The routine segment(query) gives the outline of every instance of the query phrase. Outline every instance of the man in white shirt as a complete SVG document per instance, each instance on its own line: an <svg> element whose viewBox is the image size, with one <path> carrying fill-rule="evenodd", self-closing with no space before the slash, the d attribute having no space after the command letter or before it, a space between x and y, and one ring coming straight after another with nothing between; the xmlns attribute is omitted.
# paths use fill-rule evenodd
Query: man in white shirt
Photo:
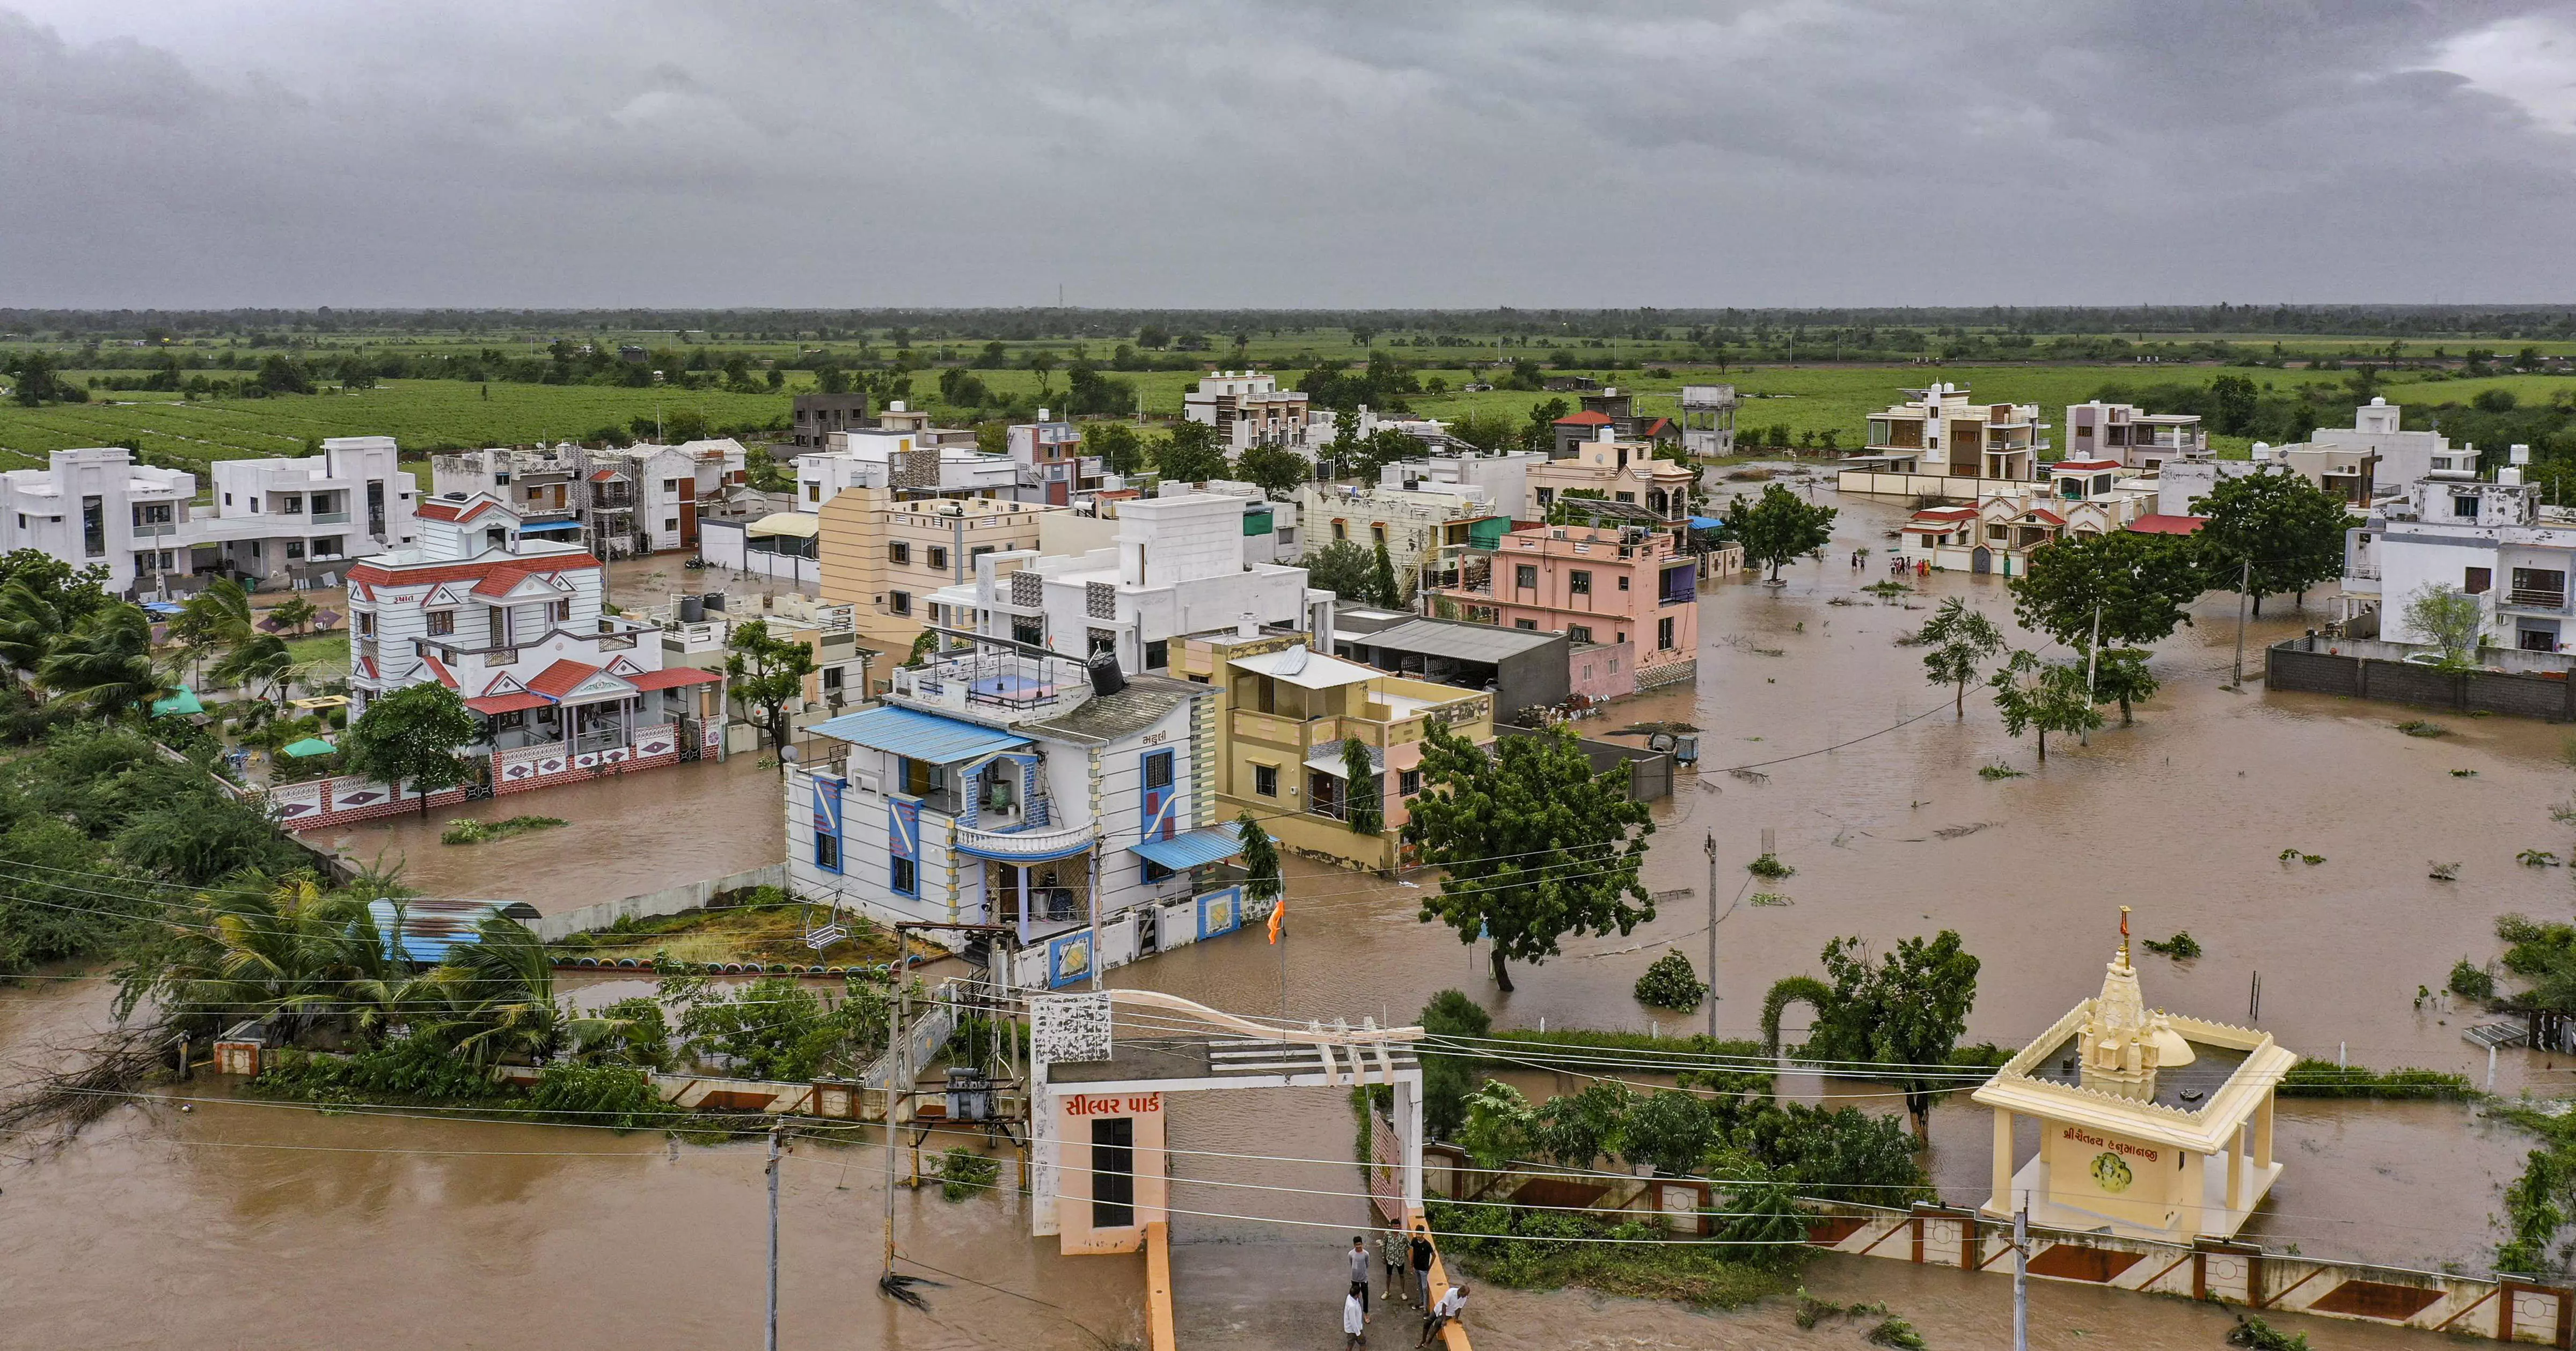
<svg viewBox="0 0 2576 1351"><path fill-rule="evenodd" d="M1417 1348L1427 1348L1442 1332L1446 1325L1461 1315L1468 1292L1464 1285L1455 1285L1445 1292L1426 1314L1422 1336Z"/></svg>
<svg viewBox="0 0 2576 1351"><path fill-rule="evenodd" d="M1359 1296L1354 1293L1346 1295L1342 1321L1345 1334L1345 1351L1352 1351L1365 1345L1364 1331L1365 1319Z"/></svg>

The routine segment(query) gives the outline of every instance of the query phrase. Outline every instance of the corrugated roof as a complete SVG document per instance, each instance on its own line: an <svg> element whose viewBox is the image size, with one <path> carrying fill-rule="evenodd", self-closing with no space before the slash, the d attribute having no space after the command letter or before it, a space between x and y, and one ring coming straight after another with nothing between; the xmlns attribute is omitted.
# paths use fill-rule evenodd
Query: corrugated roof
<svg viewBox="0 0 2576 1351"><path fill-rule="evenodd" d="M368 904L372 919L387 946L412 962L431 966L443 960L456 945L480 941L478 927L485 919L497 916L528 923L538 919L541 912L526 902L492 900L413 898L401 903L402 919L399 933L395 932L396 902L382 898Z"/></svg>
<svg viewBox="0 0 2576 1351"><path fill-rule="evenodd" d="M811 729L815 734L915 759L938 763L956 763L991 754L1029 747L1027 739L970 722L890 706L843 715L816 725Z"/></svg>
<svg viewBox="0 0 2576 1351"><path fill-rule="evenodd" d="M1366 645L1459 660L1496 664L1508 658L1560 640L1557 634L1519 631L1491 626L1418 619L1357 640Z"/></svg>
<svg viewBox="0 0 2576 1351"><path fill-rule="evenodd" d="M1237 828L1232 822L1217 826L1193 830L1168 839L1147 840L1131 846L1131 851L1161 866L1177 871L1218 861L1242 853L1243 845Z"/></svg>

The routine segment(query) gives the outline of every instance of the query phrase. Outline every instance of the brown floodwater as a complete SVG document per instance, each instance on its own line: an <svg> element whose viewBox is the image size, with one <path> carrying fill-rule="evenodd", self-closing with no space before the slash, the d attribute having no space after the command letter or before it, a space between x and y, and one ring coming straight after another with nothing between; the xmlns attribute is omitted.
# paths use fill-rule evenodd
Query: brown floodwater
<svg viewBox="0 0 2576 1351"><path fill-rule="evenodd" d="M1936 575L1898 606L1859 593L1885 573L1844 561L1903 515L1894 505L1848 501L1827 561L1790 566L1784 588L1729 582L1704 593L1701 680L1616 707L1592 732L1657 718L1698 723L1707 767L1660 807L1649 887L1695 891L1631 935L1575 939L1501 995L1471 951L1414 915L1422 890L1293 861L1290 936L1276 948L1251 931L1111 974L1241 1012L1406 1021L1440 988L1467 990L1508 1026L1705 1027L1636 1005L1629 986L1667 943L1701 961L1708 913L1703 834L1719 845L1720 1030L1753 1036L1763 990L1845 933L1879 943L1953 927L1985 964L1969 1037L2017 1045L2097 987L2125 903L2141 937L2189 930L2207 953L2191 963L2140 954L2148 999L2181 1013L2265 1027L2302 1054L2486 1074L2459 1012L2415 1000L2460 958L2491 959L2497 915L2568 916L2568 873L2516 864L2522 848L2575 852L2549 809L2576 794L2557 727L2307 696L2225 691L2235 605L2212 596L2153 662L2166 690L2084 749L2054 737L2045 766L1973 696L1962 720L1896 637L1952 594L2009 623L2000 579ZM705 1147L586 1130L338 1117L264 1105L125 1107L68 1149L0 1141L0 1345L691 1345L758 1337L763 1199L757 1145ZM784 1172L783 1345L1070 1347L1139 1336L1140 1263L1056 1256L1004 1199L900 1194L907 1253L959 1275L921 1315L873 1296L881 1199L875 1153L806 1145ZM1363 1214L1352 1167L1218 1157L1348 1158L1354 1123L1339 1093L1200 1095L1173 1107L1177 1209L1173 1231L1186 1346L1337 1347L1338 1253ZM413 883L432 893L517 896L550 911L775 861L780 848L775 776L749 756L477 806L477 813L564 815L574 827L466 849L436 845L435 829L400 821L347 832L355 856L399 848ZM2527 1143L2462 1106L2298 1101L2281 1109L2282 1179L2252 1229L2270 1243L2403 1265L2480 1264L2496 1237L2487 1219ZM1858 1329L1795 1333L1779 1301L1725 1315L1590 1295L1484 1290L1472 1319L1486 1348L1860 1345ZM1941 1346L1998 1345L2009 1327L2009 1280L1827 1257L1805 1279L1829 1298L1884 1298ZM2040 1282L2033 1289L2035 1346L2210 1347L2228 1320L2215 1310ZM97 983L40 981L0 991L0 1056L11 1057L97 1014ZM1935 1110L1933 1173L1947 1195L1978 1199L1987 1179L1983 1114L1956 1102ZM2507 1051L2497 1087L2558 1094L2576 1065ZM2423 1345L2399 1331L2290 1318L2322 1348ZM1789 1094L1892 1111L1882 1086L1788 1076ZM2319 620L2278 599L2250 630L2248 653ZM1745 885L1766 829L1797 874L1770 888ZM2422 716L2448 725L2446 737L2407 737L2393 724ZM1765 888L1791 904L1750 907L1739 896ZM1997 782L1975 773L1992 762L2026 772Z"/></svg>

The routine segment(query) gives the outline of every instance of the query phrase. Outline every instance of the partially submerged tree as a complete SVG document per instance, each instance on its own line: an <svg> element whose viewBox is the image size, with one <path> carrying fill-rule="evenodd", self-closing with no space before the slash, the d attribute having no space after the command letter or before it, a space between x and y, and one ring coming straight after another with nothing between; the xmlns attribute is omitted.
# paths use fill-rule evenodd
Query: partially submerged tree
<svg viewBox="0 0 2576 1351"><path fill-rule="evenodd" d="M2048 733L2083 733L2099 727L2103 721L2088 690L2081 666L2045 663L2033 652L2016 650L1989 682L2007 731L2016 738L2033 729L2037 732L2038 758L2044 764Z"/></svg>
<svg viewBox="0 0 2576 1351"><path fill-rule="evenodd" d="M1874 964L1859 937L1833 939L1821 957L1831 989L1801 1055L1809 1060L1864 1063L1878 1067L1903 1090L1918 1141L1928 1144L1928 1116L1935 1095L1962 1082L1947 1066L1974 1002L1981 962L1963 949L1958 933L1945 929L1932 939L1908 938Z"/></svg>
<svg viewBox="0 0 2576 1351"><path fill-rule="evenodd" d="M1468 1092L1475 1084L1477 1059L1474 1040L1486 1037L1491 1029L1490 1014L1463 992L1452 989L1437 992L1422 1010L1418 1021L1432 1040L1420 1048L1426 1130L1435 1137L1450 1138L1464 1125Z"/></svg>
<svg viewBox="0 0 2576 1351"><path fill-rule="evenodd" d="M1427 730L1420 763L1426 790L1412 800L1403 838L1419 847L1422 864L1445 870L1439 892L1424 900L1419 919L1447 923L1465 944L1490 934L1492 973L1502 990L1510 992L1509 961L1542 962L1559 951L1559 940L1568 933L1625 935L1656 914L1639 874L1653 822L1646 805L1631 799L1623 770L1595 773L1570 728L1502 739L1491 751L1477 747L1435 720Z"/></svg>
<svg viewBox="0 0 2576 1351"><path fill-rule="evenodd" d="M2423 634L2440 649L2443 665L2457 669L2474 665L2485 621L2484 605L2480 598L2445 584L2434 584L2419 588L2407 602L2403 614L2408 628Z"/></svg>
<svg viewBox="0 0 2576 1351"><path fill-rule="evenodd" d="M1947 597L1919 633L1921 642L1929 648L1923 662L1930 682L1953 684L1956 715L1964 717L1964 686L1975 678L1985 663L2004 647L2004 636L1996 625L1982 613L1967 606L1962 598Z"/></svg>
<svg viewBox="0 0 2576 1351"><path fill-rule="evenodd" d="M2203 575L2188 538L2117 530L2104 535L2059 541L2033 551L2026 574L2009 580L2019 623L2080 651L2092 645L2098 619L2099 641L2117 646L2141 646L2157 643L2191 620L2187 608L2205 590Z"/></svg>
<svg viewBox="0 0 2576 1351"><path fill-rule="evenodd" d="M420 814L427 816L430 794L470 781L474 767L458 752L484 735L480 721L455 692L436 682L426 682L378 696L349 728L340 745L345 769L384 783L398 794L407 786L421 795Z"/></svg>
<svg viewBox="0 0 2576 1351"><path fill-rule="evenodd" d="M1768 569L1769 579L1776 581L1781 567L1795 558L1820 553L1831 541L1831 526L1838 514L1836 509L1808 503L1781 483L1767 484L1758 500L1748 505L1741 495L1733 499L1724 518L1734 540L1743 546L1748 563Z"/></svg>
<svg viewBox="0 0 2576 1351"><path fill-rule="evenodd" d="M2160 681L2147 669L2148 652L2144 649L2129 647L2104 650L2097 654L2092 677L2092 699L2096 702L2115 702L2119 707L2121 724L2126 727L2132 723L2132 704L2152 698L2160 687Z"/></svg>
<svg viewBox="0 0 2576 1351"><path fill-rule="evenodd" d="M1284 891L1281 858L1274 842L1261 825L1254 813L1247 809L1236 820L1242 847L1241 862L1245 872L1245 896L1248 901L1259 904L1276 900Z"/></svg>
<svg viewBox="0 0 2576 1351"><path fill-rule="evenodd" d="M726 672L734 697L759 712L759 720L769 735L783 774L789 728L788 703L802 699L805 677L815 670L812 650L808 644L772 634L765 620L753 620L736 626L728 642Z"/></svg>
<svg viewBox="0 0 2576 1351"><path fill-rule="evenodd" d="M2219 480L2208 496L2192 499L2191 508L2209 519L2193 538L2208 581L2217 590L2244 590L2251 596L2253 613L2259 616L2265 596L2293 592L2303 605L2305 591L2342 573L2346 532L2354 524L2343 503L2284 466L2273 465L2251 474Z"/></svg>

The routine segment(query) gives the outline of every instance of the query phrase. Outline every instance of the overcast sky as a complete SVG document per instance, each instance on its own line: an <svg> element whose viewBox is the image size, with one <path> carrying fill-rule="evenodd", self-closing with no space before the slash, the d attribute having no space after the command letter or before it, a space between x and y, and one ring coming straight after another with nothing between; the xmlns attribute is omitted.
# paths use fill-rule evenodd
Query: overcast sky
<svg viewBox="0 0 2576 1351"><path fill-rule="evenodd" d="M1043 305L1230 306L1616 306L2576 300L2576 5L2212 0L1796 0L1737 3L1343 0L623 0L0 0L0 306Z"/></svg>

